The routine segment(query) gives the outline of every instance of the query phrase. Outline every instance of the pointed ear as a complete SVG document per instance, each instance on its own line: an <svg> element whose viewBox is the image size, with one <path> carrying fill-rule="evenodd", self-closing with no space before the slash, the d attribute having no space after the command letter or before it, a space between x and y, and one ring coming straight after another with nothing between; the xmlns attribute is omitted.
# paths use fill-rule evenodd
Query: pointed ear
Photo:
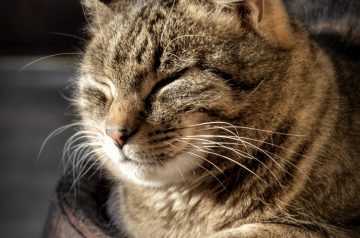
<svg viewBox="0 0 360 238"><path fill-rule="evenodd" d="M108 17L114 14L114 13L111 7L110 6L109 1L104 2L99 0L82 0L82 3L84 7L85 13L88 17L90 25L90 27L89 25L91 31L96 31L100 29L101 29L102 24L103 25L108 21L110 17Z"/></svg>
<svg viewBox="0 0 360 238"><path fill-rule="evenodd" d="M224 3L228 6L230 5L238 11L238 15L241 19L243 27L253 29L266 39L279 47L284 48L290 48L294 43L294 38L293 31L289 22L290 20L285 8L281 0L217 0Z"/></svg>
<svg viewBox="0 0 360 238"><path fill-rule="evenodd" d="M252 6L254 17L253 15L253 20L255 28L260 34L280 47L285 48L291 48L295 42L293 29L290 24L290 19L288 14L283 4L282 0L250 0Z"/></svg>

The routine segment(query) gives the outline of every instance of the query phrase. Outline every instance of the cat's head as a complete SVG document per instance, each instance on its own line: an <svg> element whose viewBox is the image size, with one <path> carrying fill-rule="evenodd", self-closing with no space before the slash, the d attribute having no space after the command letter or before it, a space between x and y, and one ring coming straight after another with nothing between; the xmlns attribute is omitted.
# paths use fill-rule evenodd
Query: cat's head
<svg viewBox="0 0 360 238"><path fill-rule="evenodd" d="M251 152L245 153L246 143L240 141L241 136L265 139L256 136L258 131L245 128L274 129L289 110L284 100L290 100L284 87L291 50L296 40L288 17L281 2L277 0L256 0L238 1L216 0L170 0L130 1L123 0L102 2L97 0L83 0L88 12L92 37L83 58L76 96L78 109L84 124L83 128L97 158L115 176L142 184L158 186L195 179L203 171L221 170L249 159Z"/></svg>

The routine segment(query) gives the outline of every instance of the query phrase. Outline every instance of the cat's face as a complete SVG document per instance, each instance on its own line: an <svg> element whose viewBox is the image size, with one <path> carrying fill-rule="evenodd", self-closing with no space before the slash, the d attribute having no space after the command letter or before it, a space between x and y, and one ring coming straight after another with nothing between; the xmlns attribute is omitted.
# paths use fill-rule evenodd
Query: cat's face
<svg viewBox="0 0 360 238"><path fill-rule="evenodd" d="M88 139L102 164L110 170L114 176L142 184L160 186L164 184L195 179L197 169L211 170L214 166L218 169L223 168L228 160L241 161L245 157L230 155L233 151L224 152L223 143L235 144L230 148L243 151L244 144L235 140L239 132L234 126L263 126L271 115L270 111L264 111L262 106L270 109L282 99L271 87L259 88L265 80L270 85L277 85L283 74L286 63L286 54L276 46L267 42L248 26L244 22L232 9L221 8L210 1L148 1L145 7L140 3L130 7L120 1L109 7L97 2L93 22L93 38L86 50L82 65L77 94L78 108L84 124L83 129L88 132ZM268 97L274 97L273 102L268 103ZM245 131L243 135L251 133Z"/></svg>

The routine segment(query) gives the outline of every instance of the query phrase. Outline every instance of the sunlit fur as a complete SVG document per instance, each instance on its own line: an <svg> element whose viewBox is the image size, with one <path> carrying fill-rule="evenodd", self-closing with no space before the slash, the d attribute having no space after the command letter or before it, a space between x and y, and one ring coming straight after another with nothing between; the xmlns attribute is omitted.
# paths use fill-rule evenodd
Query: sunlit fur
<svg viewBox="0 0 360 238"><path fill-rule="evenodd" d="M70 158L82 158L75 165L83 163L100 168L116 183L109 204L109 214L116 227L133 237L354 237L359 233L360 200L359 147L359 111L351 110L346 98L339 88L334 67L330 60L316 44L311 41L302 25L296 20L288 16L280 0L264 0L264 9L260 9L260 1L186 0L114 1L108 5L96 0L83 0L89 18L91 38L83 58L74 98L80 118L80 132L73 137L66 146ZM131 135L121 149L106 134L107 125L117 125L130 131ZM81 145L70 150L76 141L81 141ZM80 175L86 173L80 168Z"/></svg>

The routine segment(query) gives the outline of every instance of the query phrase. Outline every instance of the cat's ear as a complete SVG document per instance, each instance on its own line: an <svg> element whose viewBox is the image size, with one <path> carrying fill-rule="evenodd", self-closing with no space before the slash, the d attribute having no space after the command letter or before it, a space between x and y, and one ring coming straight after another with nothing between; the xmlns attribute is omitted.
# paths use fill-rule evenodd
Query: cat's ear
<svg viewBox="0 0 360 238"><path fill-rule="evenodd" d="M284 5L282 0L251 0L254 8L257 9L253 11L256 16L254 16L254 23L257 27L256 29L266 38L272 41L278 45L285 48L291 48L295 42L294 37L294 33L292 28L290 24L290 18ZM258 21L256 25L256 20Z"/></svg>
<svg viewBox="0 0 360 238"><path fill-rule="evenodd" d="M82 0L82 3L84 7L85 13L88 17L90 25L90 29L93 31L99 30L103 24L104 25L110 18L110 16L114 14L114 12L110 5L109 1L91 0Z"/></svg>
<svg viewBox="0 0 360 238"><path fill-rule="evenodd" d="M90 20L90 30L95 31L100 30L102 25L103 25L107 22L112 19L115 14L119 14L127 11L136 1L132 0L82 0L82 4L83 4L86 15L90 17L87 18Z"/></svg>
<svg viewBox="0 0 360 238"><path fill-rule="evenodd" d="M290 48L294 43L294 36L292 28L290 24L290 19L282 0L221 0L219 1L228 2L234 10L235 8L243 23L244 27L250 27L255 30L261 35L268 40L280 47L285 48Z"/></svg>

